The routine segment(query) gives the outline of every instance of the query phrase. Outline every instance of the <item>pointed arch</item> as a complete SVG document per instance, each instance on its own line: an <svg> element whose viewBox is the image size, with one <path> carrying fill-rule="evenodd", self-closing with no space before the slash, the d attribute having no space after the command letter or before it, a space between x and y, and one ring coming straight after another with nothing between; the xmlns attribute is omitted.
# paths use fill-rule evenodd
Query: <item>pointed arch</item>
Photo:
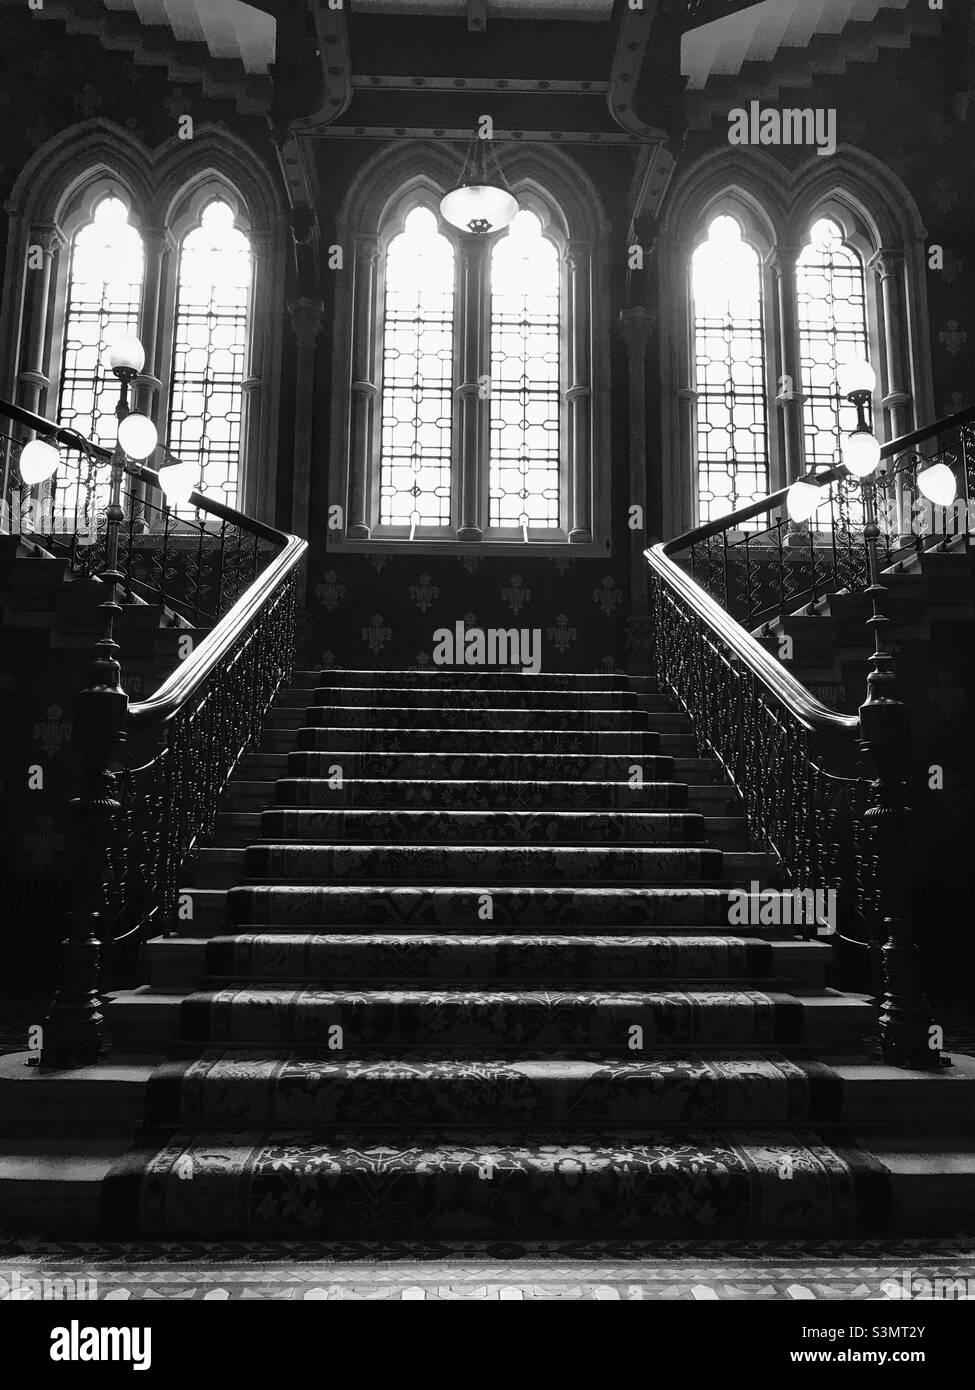
<svg viewBox="0 0 975 1390"><path fill-rule="evenodd" d="M255 265L247 319L246 365L241 380L238 504L273 521L281 331L284 302L284 208L277 177L254 149L233 132L217 125L198 126L191 142L173 137L153 149L113 121L96 117L57 134L30 157L16 181L8 205L10 219L0 329L0 385L29 408L53 415L60 399L70 247L77 229L90 216L92 200L114 190L127 205L131 222L143 238L146 256L137 327L146 349L146 366L135 385L135 403L162 423L168 414L173 364L179 243L208 197L218 194L231 203L251 243ZM31 271L31 246L42 249L43 271Z"/></svg>
<svg viewBox="0 0 975 1390"><path fill-rule="evenodd" d="M606 553L608 490L593 461L608 449L608 224L596 189L582 169L561 150L507 142L498 150L505 177L522 207L533 213L557 260L556 311L545 316L559 336L554 378L546 385L545 464L532 461L534 419L504 424L505 390L488 388L500 359L499 338L491 333L492 248L507 234L503 231L482 240L448 226L439 217L439 201L456 182L465 151L445 142L410 141L384 147L362 165L347 190L337 221L340 239L354 263L337 288L333 366L333 407L329 504L342 510L346 530L328 541L332 546L396 546L419 539L456 548L487 542L519 549L564 543ZM420 482L421 447L404 436L398 454L412 459L414 490L429 486L442 497L449 486L449 511L441 505L426 526L403 501L395 518L380 504L389 446L389 392L383 388L390 361L383 348L387 257L410 212L421 207L432 211L455 256L450 420L444 413L444 378L437 387L436 440L430 444L441 463ZM500 505L501 469L491 466L492 441L507 427L505 480L530 506ZM522 352L520 370L541 376L540 358ZM552 375L553 350L545 353L545 373Z"/></svg>

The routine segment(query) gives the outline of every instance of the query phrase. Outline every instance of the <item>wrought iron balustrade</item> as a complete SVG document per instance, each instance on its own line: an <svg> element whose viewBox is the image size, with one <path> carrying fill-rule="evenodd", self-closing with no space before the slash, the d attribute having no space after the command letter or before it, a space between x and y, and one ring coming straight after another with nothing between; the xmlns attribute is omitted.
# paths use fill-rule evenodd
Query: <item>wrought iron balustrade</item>
<svg viewBox="0 0 975 1390"><path fill-rule="evenodd" d="M885 445L880 478L858 485L840 468L818 476L825 491L819 530L794 533L784 519L786 489L644 552L649 564L657 677L691 715L699 752L717 759L741 797L751 838L776 854L785 888L834 893L839 941L866 949L871 985L881 998L880 1023L886 1056L901 1066L931 1067L941 1059L930 1047L907 862L912 814L906 798L909 769L906 707L897 699L892 657L883 638L888 620L881 607L884 568L931 548L971 548L975 491L975 408ZM761 623L840 591L865 593L874 611L866 626L875 639L865 699L856 715L839 714L818 701L752 634ZM950 465L960 486L957 504L931 510L917 487L917 471L938 462Z"/></svg>
<svg viewBox="0 0 975 1390"><path fill-rule="evenodd" d="M181 865L214 825L220 795L241 761L260 738L265 714L293 669L297 614L299 565L308 543L194 491L178 517L162 503L159 475L153 468L129 464L51 422L0 400L0 414L28 428L113 474L107 505L78 513L45 484L33 489L29 507L16 465L20 444L9 434L4 440L4 530L38 544L78 574L100 578L105 586L106 635L96 647L90 687L80 694L74 736L83 758L81 793L74 803L76 898L66 939L62 944L58 992L45 1028L44 1065L75 1066L97 1057L100 1045L99 987L133 981L146 935L176 928ZM149 699L131 704L120 684L113 623L125 603L141 600L159 603L207 631ZM99 480L85 490L97 498ZM89 526L78 527L78 515L89 517Z"/></svg>
<svg viewBox="0 0 975 1390"><path fill-rule="evenodd" d="M787 520L786 488L689 533L688 544L673 551L693 579L751 632L782 615L815 604L830 594L865 592L867 585L865 521L858 483L842 468L822 474L823 502L812 523L797 526ZM975 531L975 407L884 446L875 486L879 527L878 557L884 569L929 549L970 548ZM959 483L959 495L952 507L936 507L924 498L917 483L918 472L939 462L951 468Z"/></svg>

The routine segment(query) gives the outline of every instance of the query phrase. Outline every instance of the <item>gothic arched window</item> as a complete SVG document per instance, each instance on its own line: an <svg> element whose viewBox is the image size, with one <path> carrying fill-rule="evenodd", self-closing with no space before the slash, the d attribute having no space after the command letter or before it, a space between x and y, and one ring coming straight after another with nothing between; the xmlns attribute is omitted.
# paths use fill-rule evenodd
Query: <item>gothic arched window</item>
<svg viewBox="0 0 975 1390"><path fill-rule="evenodd" d="M517 214L507 233L495 242L490 259L490 525L509 528L559 527L564 505L560 481L561 430L560 269L557 246L543 236L540 220L529 210Z"/></svg>
<svg viewBox="0 0 975 1390"><path fill-rule="evenodd" d="M741 226L733 216L719 214L708 224L707 235L694 252L691 265L695 415L694 440L700 522L715 519L767 494L769 482L763 298L761 263L755 248L743 239Z"/></svg>
<svg viewBox="0 0 975 1390"><path fill-rule="evenodd" d="M198 127L194 141L149 151L129 130L96 119L59 134L29 159L11 192L6 291L0 303L0 387L28 409L71 426L109 448L115 443L118 384L105 363L105 348L118 330L136 334L145 349L145 365L130 387L130 405L152 416L172 454L198 466L199 488L215 499L272 521L276 514L276 458L286 225L273 178L250 146L228 131ZM58 512L70 506L69 486L79 482L102 503L106 486L101 469L95 481L66 477L67 461L54 480Z"/></svg>
<svg viewBox="0 0 975 1390"><path fill-rule="evenodd" d="M405 219L404 229L390 241L385 258L385 292L383 321L379 525L384 526L448 526L451 519L451 467L454 330L454 252L450 241L439 231L435 214L426 207L415 207Z"/></svg>
<svg viewBox="0 0 975 1390"><path fill-rule="evenodd" d="M123 332L138 333L145 259L142 238L129 219L129 210L120 198L109 193L98 201L89 220L77 230L71 243L60 368L59 421L107 447L113 447L117 425L114 411L118 396L117 382L103 362L106 349L114 335Z"/></svg>
<svg viewBox="0 0 975 1390"><path fill-rule="evenodd" d="M329 504L343 525L329 534L329 546L433 543L461 548L487 543L514 548L568 544L603 553L608 546L608 487L593 461L608 454L605 233L595 192L567 156L522 148L505 155L505 170L521 209L508 228L483 236L457 231L439 216L440 199L457 175L452 156L438 147L417 145L376 156L353 183L338 222L355 258L351 276L340 277L335 317L333 457ZM552 178L544 190L536 180L538 172ZM600 390L594 391L594 360L599 366Z"/></svg>
<svg viewBox="0 0 975 1390"><path fill-rule="evenodd" d="M837 387L838 368L852 358L870 358L864 266L858 251L845 243L841 226L825 215L814 220L796 263L796 290L803 410L805 466L832 466L842 462L842 437L857 426L857 410L838 395Z"/></svg>
<svg viewBox="0 0 975 1390"><path fill-rule="evenodd" d="M168 439L170 449L181 461L198 466L197 489L228 505L236 506L247 360L252 273L252 259L248 238L235 224L233 209L217 196L203 207L198 225L183 237L178 263Z"/></svg>

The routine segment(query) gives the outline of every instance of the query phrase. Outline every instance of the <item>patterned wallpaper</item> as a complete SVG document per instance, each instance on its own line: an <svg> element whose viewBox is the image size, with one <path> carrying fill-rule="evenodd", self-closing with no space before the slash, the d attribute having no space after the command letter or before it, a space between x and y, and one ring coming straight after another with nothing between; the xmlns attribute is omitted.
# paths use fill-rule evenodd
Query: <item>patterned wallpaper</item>
<svg viewBox="0 0 975 1390"><path fill-rule="evenodd" d="M431 663L435 630L463 621L467 626L540 629L543 671L610 670L624 667L624 619L628 608L625 568L617 559L453 556L340 555L312 552L308 620L303 638L310 665L380 668L425 667Z"/></svg>

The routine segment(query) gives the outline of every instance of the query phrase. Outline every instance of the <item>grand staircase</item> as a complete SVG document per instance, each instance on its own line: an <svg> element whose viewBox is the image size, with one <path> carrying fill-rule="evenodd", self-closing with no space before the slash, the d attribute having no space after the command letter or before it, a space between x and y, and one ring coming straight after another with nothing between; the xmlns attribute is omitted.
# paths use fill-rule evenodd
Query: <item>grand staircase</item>
<svg viewBox="0 0 975 1390"><path fill-rule="evenodd" d="M173 931L148 943L149 985L116 995L107 1008L113 1052L102 1064L57 1074L4 1063L0 1083L8 1135L0 1155L0 1226L136 1238L571 1241L953 1233L973 1224L975 1068L966 1057L937 1075L892 1070L865 1053L862 1038L875 1021L870 1002L828 988L830 939L784 927L729 925L730 891L774 878L774 860L747 847L737 801L709 761L695 757L687 719L648 677L333 671L299 674L272 710L264 742L226 792L216 835L188 870Z"/></svg>

